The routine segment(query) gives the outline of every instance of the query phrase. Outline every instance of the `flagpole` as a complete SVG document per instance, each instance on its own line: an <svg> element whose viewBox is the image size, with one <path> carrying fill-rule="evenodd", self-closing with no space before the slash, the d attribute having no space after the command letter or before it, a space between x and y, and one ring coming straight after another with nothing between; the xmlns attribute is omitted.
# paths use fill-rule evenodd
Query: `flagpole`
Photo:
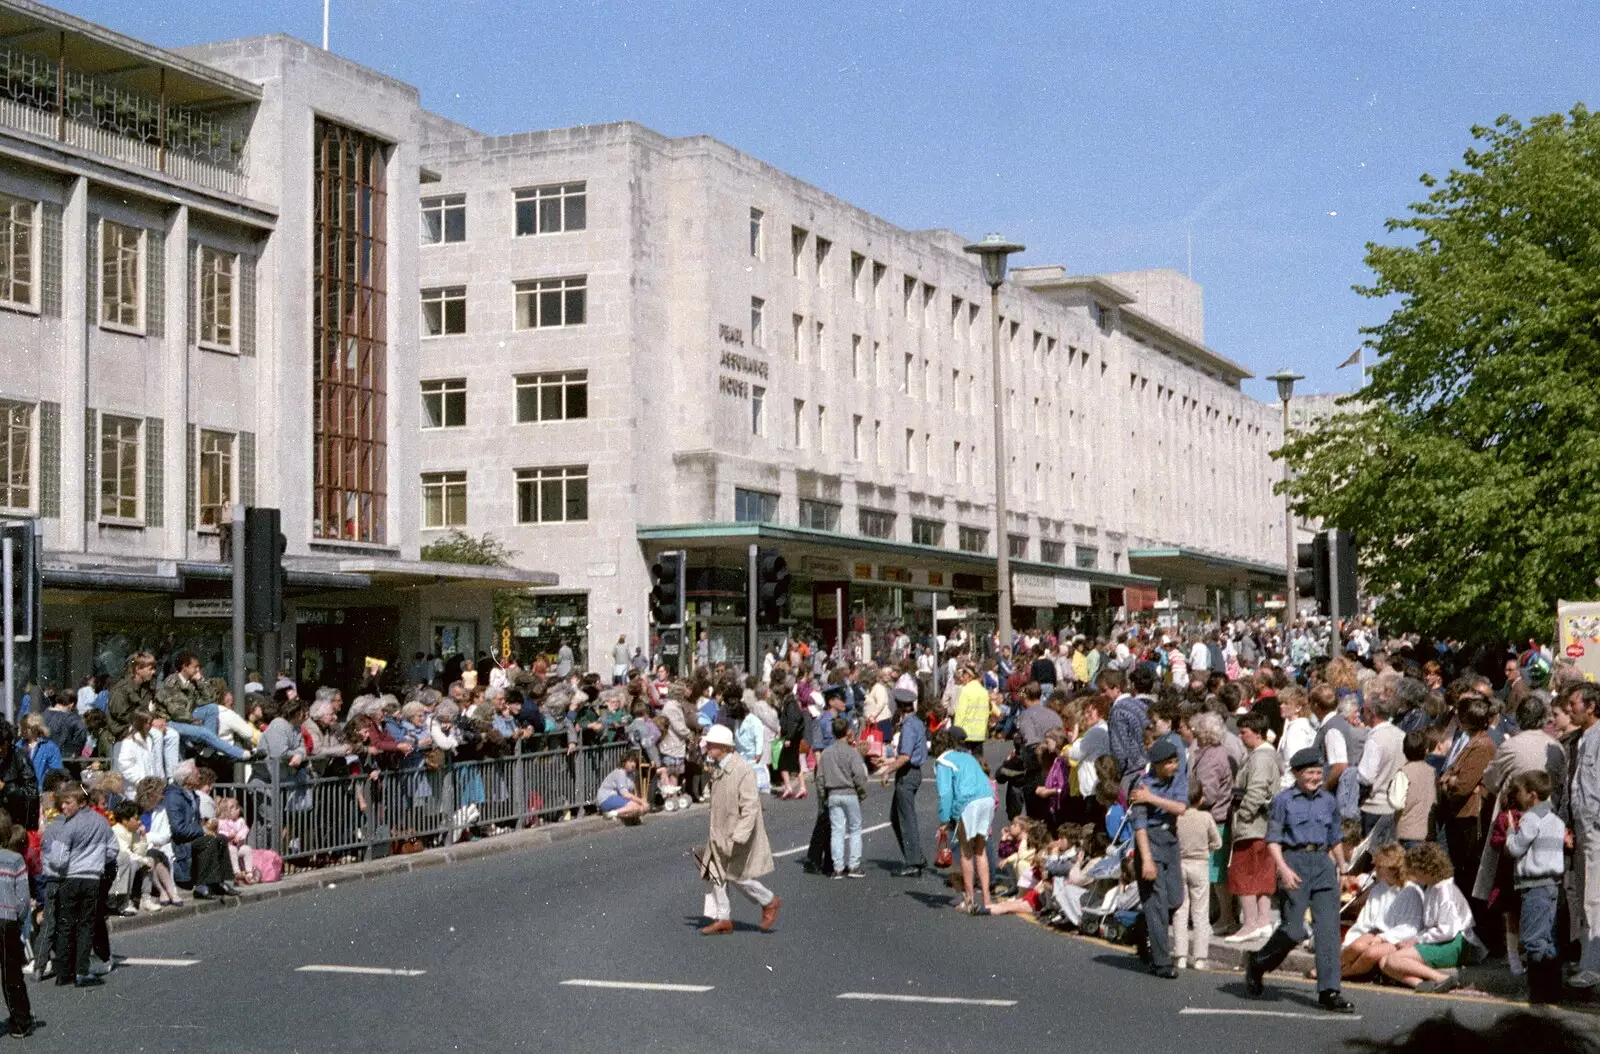
<svg viewBox="0 0 1600 1054"><path fill-rule="evenodd" d="M329 22L330 4L331 0L323 0L322 44L323 51L329 50Z"/></svg>

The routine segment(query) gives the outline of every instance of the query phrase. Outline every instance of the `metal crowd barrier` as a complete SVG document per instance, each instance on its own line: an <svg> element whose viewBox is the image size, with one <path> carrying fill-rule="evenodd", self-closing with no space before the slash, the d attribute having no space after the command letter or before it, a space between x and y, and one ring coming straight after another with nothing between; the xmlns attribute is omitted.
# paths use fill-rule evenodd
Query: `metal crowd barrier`
<svg viewBox="0 0 1600 1054"><path fill-rule="evenodd" d="M213 786L213 796L237 798L250 829L251 847L277 851L287 864L306 866L352 858L369 859L455 842L466 832L511 827L520 829L558 815L593 805L600 782L634 750L626 741L582 748L570 754L564 749L545 750L426 768L419 755L415 766L350 777L309 776L289 782L279 779L276 764L263 763L246 783L219 783Z"/></svg>

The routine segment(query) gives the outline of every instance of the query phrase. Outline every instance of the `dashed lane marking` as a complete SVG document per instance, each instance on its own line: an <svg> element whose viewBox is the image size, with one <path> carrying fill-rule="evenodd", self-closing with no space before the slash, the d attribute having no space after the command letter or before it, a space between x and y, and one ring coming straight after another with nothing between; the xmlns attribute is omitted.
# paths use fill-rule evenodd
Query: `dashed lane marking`
<svg viewBox="0 0 1600 1054"><path fill-rule="evenodd" d="M712 991L715 986L672 983L586 979L567 979L559 983L564 986L683 993L703 993Z"/></svg>
<svg viewBox="0 0 1600 1054"><path fill-rule="evenodd" d="M806 852L809 848L808 844L773 853L774 858L782 858ZM887 822L864 828L860 833L864 836L890 827L890 823Z"/></svg>
<svg viewBox="0 0 1600 1054"><path fill-rule="evenodd" d="M1178 1011L1180 1016L1237 1016L1336 1022L1353 1022L1362 1020L1361 1015L1337 1015L1325 1013L1308 1013L1240 1008L1183 1008Z"/></svg>
<svg viewBox="0 0 1600 1054"><path fill-rule="evenodd" d="M332 973L378 976L414 977L424 975L426 970L343 965L309 964L297 968L295 972Z"/></svg>
<svg viewBox="0 0 1600 1054"><path fill-rule="evenodd" d="M128 957L119 960L121 966L163 967L185 967L198 964L200 960L194 959Z"/></svg>
<svg viewBox="0 0 1600 1054"><path fill-rule="evenodd" d="M963 1005L997 1007L1012 1007L1017 1005L1017 1000L952 997L923 996L893 993L845 992L838 994L836 998L842 1000L873 1001L945 1005Z"/></svg>

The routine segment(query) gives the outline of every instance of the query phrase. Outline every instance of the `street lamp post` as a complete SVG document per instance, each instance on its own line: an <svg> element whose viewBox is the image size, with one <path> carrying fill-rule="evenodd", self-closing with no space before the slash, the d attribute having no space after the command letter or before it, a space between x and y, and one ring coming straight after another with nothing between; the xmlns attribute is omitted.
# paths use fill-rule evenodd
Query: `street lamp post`
<svg viewBox="0 0 1600 1054"><path fill-rule="evenodd" d="M1286 559L1285 638L1297 619L1297 589L1296 582L1297 556L1291 498L1288 489L1290 474L1289 464L1286 456L1283 460L1285 546ZM1279 396L1282 405L1283 437L1284 445L1288 442L1290 426L1290 403L1295 383L1304 377L1285 367L1265 379L1276 382Z"/></svg>
<svg viewBox="0 0 1600 1054"><path fill-rule="evenodd" d="M997 647L1008 647L1011 643L1011 588L1009 564L1009 536L1007 520L1006 477L1007 460L1004 427L1004 364L1000 346L999 290L1006 277L1008 255L1025 250L1023 245L1006 241L1000 234L990 233L980 242L965 245L964 250L979 257L984 281L991 287L991 327L996 535L997 569Z"/></svg>

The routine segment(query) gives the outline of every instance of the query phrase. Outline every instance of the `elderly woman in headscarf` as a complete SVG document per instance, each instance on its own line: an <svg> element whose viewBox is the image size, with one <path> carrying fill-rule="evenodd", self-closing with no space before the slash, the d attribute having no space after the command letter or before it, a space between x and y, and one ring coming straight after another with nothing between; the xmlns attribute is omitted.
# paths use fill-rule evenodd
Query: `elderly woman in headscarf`
<svg viewBox="0 0 1600 1054"><path fill-rule="evenodd" d="M342 757L348 753L348 746L341 733L335 699L337 692L324 696L324 690L319 689L316 699L310 706L307 718L300 727L309 744L312 760Z"/></svg>

